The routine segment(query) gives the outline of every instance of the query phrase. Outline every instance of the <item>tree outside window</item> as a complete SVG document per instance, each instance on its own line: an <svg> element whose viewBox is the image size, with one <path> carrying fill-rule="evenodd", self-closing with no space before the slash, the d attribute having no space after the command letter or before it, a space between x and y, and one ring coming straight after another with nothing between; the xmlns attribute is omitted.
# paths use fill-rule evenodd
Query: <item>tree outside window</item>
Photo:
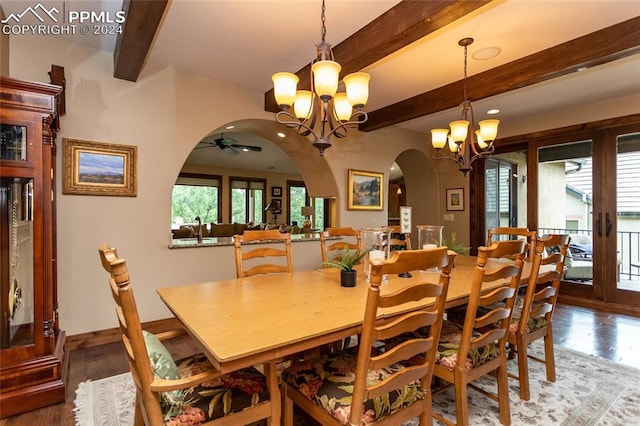
<svg viewBox="0 0 640 426"><path fill-rule="evenodd" d="M181 224L188 223L194 223L198 215L203 223L220 221L220 184L221 180L220 176L214 175L180 174L172 191L172 216L171 220L172 228L177 229Z"/></svg>
<svg viewBox="0 0 640 426"><path fill-rule="evenodd" d="M250 223L248 222L258 223L265 222L264 214L265 200L264 195L266 184L266 180L262 179L257 179L234 177L230 178L231 194L231 221L235 223Z"/></svg>

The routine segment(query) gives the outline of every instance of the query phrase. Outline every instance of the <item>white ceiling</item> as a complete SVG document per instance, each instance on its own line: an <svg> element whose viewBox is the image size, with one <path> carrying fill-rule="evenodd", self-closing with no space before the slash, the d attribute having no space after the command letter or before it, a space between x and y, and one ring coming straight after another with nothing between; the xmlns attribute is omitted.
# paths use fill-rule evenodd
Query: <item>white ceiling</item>
<svg viewBox="0 0 640 426"><path fill-rule="evenodd" d="M469 49L469 75L473 75L640 15L640 1L583 0L495 0L464 17L365 69L371 74L370 97L366 110L370 111L461 79L463 75L463 49L456 44L462 37L473 37L475 42ZM169 66L221 81L265 92L272 87L271 75L279 70L295 72L310 62L315 54L315 46L321 39L320 0L224 0L171 0L140 79ZM473 101L477 119L482 119L486 110L494 106L502 110L498 116L505 124L535 115L558 113L579 105L635 95L640 103L640 54L631 57L480 101ZM326 40L334 46L396 4L397 0L326 0ZM260 137L239 133L224 133L243 144L263 146L263 153L250 152L231 156L211 147L208 161L218 162L227 167L265 168L264 164L290 164L280 149ZM427 134L432 127L441 127L457 116L457 110L449 110L398 125ZM66 1L65 8L114 12L121 9L122 0ZM92 37L76 35L73 41L113 52L115 36ZM1 0L5 15L23 10L25 6L36 2ZM501 54L489 60L476 60L471 57L479 49L498 47ZM46 1L51 4L64 2Z"/></svg>

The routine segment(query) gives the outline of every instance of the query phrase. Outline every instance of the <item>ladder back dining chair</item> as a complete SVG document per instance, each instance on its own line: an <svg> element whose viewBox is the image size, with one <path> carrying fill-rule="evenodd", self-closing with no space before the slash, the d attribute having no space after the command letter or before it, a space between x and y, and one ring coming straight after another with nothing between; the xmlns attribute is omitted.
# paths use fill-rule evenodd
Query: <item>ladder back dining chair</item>
<svg viewBox="0 0 640 426"><path fill-rule="evenodd" d="M535 252L535 246L537 234L537 231L521 227L496 227L488 230L487 246L491 246L492 243L498 241L512 239L525 239L529 246L529 250L525 259L526 260L532 259Z"/></svg>
<svg viewBox="0 0 640 426"><path fill-rule="evenodd" d="M198 424L217 425L246 424L266 419L269 425L279 425L281 408L275 364L264 364L265 375L252 367L221 375L201 353L176 361L161 341L187 334L183 328L156 334L142 330L126 261L118 256L117 251L108 244L101 244L98 250L103 268L110 274L109 285L116 307L116 312L130 369L136 389L134 424L153 426L180 423L188 419L198 419Z"/></svg>
<svg viewBox="0 0 640 426"><path fill-rule="evenodd" d="M247 230L241 235L234 235L236 273L238 278L246 277L260 274L281 273L288 273L293 272L293 267L291 247L291 233L282 233L276 229L274 230ZM284 247L273 247L277 244Z"/></svg>
<svg viewBox="0 0 640 426"><path fill-rule="evenodd" d="M518 363L518 375L509 375L519 381L520 398L524 400L530 400L528 358L545 364L547 380L555 383L555 359L553 343L553 334L552 319L556 304L564 269L564 265L570 241L569 234L551 234L537 240L535 253L524 299L521 305L516 305L509 330L508 339L509 348L512 354L517 355ZM535 357L528 354L528 345L540 338L544 339L544 358ZM542 267L546 268L540 273Z"/></svg>
<svg viewBox="0 0 640 426"><path fill-rule="evenodd" d="M472 279L470 293L463 325L444 320L434 372L434 376L449 383L435 391L434 395L453 387L455 391L456 409L456 424L450 421L438 413L434 413L434 417L445 424L469 425L468 402L468 387L478 390L486 396L498 402L500 423L504 425L510 425L510 415L506 347L508 330L514 306L528 244L523 240L496 241L489 247L479 247L477 261ZM471 382L484 375L495 375L497 382L497 394L488 392L477 387ZM483 291L483 284L498 283L499 285L489 291ZM476 318L478 310L483 307L489 307L488 311ZM513 263L497 260L505 257L514 258Z"/></svg>
<svg viewBox="0 0 640 426"><path fill-rule="evenodd" d="M330 267L323 263L332 259L332 254L338 251L347 249L352 250L362 250L361 231L350 227L329 227L324 232L320 232L321 253L322 257L323 267ZM344 240L329 242L333 240L327 240L326 237L343 237Z"/></svg>
<svg viewBox="0 0 640 426"><path fill-rule="evenodd" d="M389 260L373 265L364 310L363 326L359 345L333 354L325 354L317 358L295 361L283 373L284 425L293 425L294 404L323 425L345 425L378 424L397 425L419 416L421 425L432 425L432 402L430 389L435 356L441 327L452 265L455 254L444 247L431 251L396 251ZM435 297L434 303L406 311L383 321L377 320L382 310L419 301ZM397 274L404 271L414 271L418 279L411 281L396 278L399 287L385 291L391 284L391 279L381 288L383 275ZM381 352L374 343L409 335ZM430 327L428 336L411 336L412 332L425 325ZM435 267L441 268L440 275L417 272ZM411 363L417 356L421 360Z"/></svg>

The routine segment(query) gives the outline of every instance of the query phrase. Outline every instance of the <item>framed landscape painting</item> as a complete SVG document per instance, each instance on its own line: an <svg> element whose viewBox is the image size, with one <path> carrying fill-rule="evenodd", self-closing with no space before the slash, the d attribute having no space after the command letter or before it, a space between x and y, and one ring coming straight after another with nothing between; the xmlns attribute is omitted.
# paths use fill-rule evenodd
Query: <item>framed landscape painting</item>
<svg viewBox="0 0 640 426"><path fill-rule="evenodd" d="M379 173L355 170L349 169L348 173L348 210L383 210L384 190L384 173Z"/></svg>
<svg viewBox="0 0 640 426"><path fill-rule="evenodd" d="M117 196L137 196L136 162L137 158L137 146L120 145L64 138L63 194Z"/></svg>

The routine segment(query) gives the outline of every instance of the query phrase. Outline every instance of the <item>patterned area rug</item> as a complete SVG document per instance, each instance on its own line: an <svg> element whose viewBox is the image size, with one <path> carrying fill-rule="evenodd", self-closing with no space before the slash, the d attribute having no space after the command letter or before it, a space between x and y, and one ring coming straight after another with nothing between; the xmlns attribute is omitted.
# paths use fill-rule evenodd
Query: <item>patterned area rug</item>
<svg viewBox="0 0 640 426"><path fill-rule="evenodd" d="M130 373L126 373L94 381L90 380L80 383L76 392L74 413L76 425L85 426L128 426L133 425L136 390Z"/></svg>
<svg viewBox="0 0 640 426"><path fill-rule="evenodd" d="M632 368L556 346L556 371L557 381L553 383L547 382L544 365L530 360L531 401L520 401L517 381L510 379L511 421L513 425L541 425L558 424L570 426L607 425L625 425L640 424L640 370ZM83 426L103 425L128 426L133 424L135 389L130 375L127 373L109 378L81 383L76 392L75 409L76 425ZM497 404L470 388L469 392L470 412L470 424L499 425ZM455 404L452 390L434 398L434 410L445 415L449 419L455 422ZM489 390L495 391L495 382L487 378L477 382ZM536 342L529 351L535 355L540 356L542 345ZM517 373L516 360L509 360L509 369ZM304 418L296 418L296 426L302 426L308 423ZM406 422L405 426L418 425L417 421Z"/></svg>

